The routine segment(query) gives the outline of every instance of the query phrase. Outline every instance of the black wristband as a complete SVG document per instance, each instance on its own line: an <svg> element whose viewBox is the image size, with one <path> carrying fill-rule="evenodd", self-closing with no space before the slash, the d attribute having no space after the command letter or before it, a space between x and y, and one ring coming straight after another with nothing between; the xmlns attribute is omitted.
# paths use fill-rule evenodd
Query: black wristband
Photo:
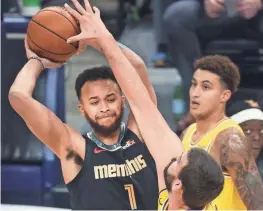
<svg viewBox="0 0 263 211"><path fill-rule="evenodd" d="M43 63L39 57L33 56L29 58L28 57L28 61L32 59L35 59L39 61L42 65L43 69L45 69L44 63Z"/></svg>

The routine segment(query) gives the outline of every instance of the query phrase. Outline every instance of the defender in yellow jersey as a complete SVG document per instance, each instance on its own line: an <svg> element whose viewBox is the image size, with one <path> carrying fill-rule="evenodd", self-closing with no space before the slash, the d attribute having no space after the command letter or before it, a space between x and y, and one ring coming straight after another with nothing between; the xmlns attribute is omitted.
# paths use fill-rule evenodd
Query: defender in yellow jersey
<svg viewBox="0 0 263 211"><path fill-rule="evenodd" d="M194 65L195 72L194 73L190 90L190 112L196 120L196 124L190 125L184 136L183 144L186 150L191 150L195 148L200 148L205 150L213 156L221 166L224 173L225 181L224 187L222 193L211 203L220 210L239 210L248 209L252 210L259 209L263 210L263 186L253 157L250 143L244 135L240 127L233 121L228 119L225 115L225 109L226 103L237 89L240 79L239 71L236 65L231 62L227 57L219 56L209 56L197 60ZM204 209L213 209L209 204Z"/></svg>
<svg viewBox="0 0 263 211"><path fill-rule="evenodd" d="M164 177L165 185L166 186L162 185L162 181L159 180L159 189L162 189L159 193L158 206L158 210L186 210L201 210L214 199L219 195L223 188L224 182L223 174L221 168L218 168L218 165L214 159L211 159L210 155L203 149L196 148L191 150L187 152L189 153L184 152L178 157L171 160L165 168L163 176ZM160 179L162 175L158 174ZM203 164L205 161L205 165Z"/></svg>
<svg viewBox="0 0 263 211"><path fill-rule="evenodd" d="M186 150L190 150L191 148L196 147L204 149L210 152L216 137L219 133L227 129L231 128L235 128L241 132L242 134L242 132L241 128L237 125L237 123L232 120L228 119L225 119L218 123L216 127L207 133L200 139L195 144L192 140L192 136L196 131L196 124L191 125L184 136L183 143L184 147ZM212 204L218 208L220 210L245 210L246 208L237 190L233 181L228 173L229 172L224 172L225 182L223 190L219 196L214 200ZM211 209L211 204L208 204L205 209Z"/></svg>

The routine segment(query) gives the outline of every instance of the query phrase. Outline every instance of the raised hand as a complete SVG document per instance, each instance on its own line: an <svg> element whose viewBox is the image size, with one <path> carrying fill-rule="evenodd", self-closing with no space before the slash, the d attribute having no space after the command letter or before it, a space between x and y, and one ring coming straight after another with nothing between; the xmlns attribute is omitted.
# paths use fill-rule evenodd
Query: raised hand
<svg viewBox="0 0 263 211"><path fill-rule="evenodd" d="M80 24L81 32L80 34L72 37L67 40L68 43L76 42L81 41L83 46L86 45L84 44L90 45L96 48L96 47L98 43L97 41L106 37L112 36L105 26L100 17L100 12L98 8L94 7L93 6L93 11L88 0L84 0L85 5L85 9L81 6L77 0L72 0L72 1L75 6L77 10L77 11L73 9L67 4L64 5L67 11L78 20Z"/></svg>

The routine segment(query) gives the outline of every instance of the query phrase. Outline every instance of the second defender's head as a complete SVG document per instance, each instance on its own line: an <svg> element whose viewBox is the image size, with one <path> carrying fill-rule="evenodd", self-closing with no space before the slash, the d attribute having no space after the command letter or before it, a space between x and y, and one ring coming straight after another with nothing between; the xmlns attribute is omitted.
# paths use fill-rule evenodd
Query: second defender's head
<svg viewBox="0 0 263 211"><path fill-rule="evenodd" d="M180 156L173 159L171 161L166 167L164 171L164 175L166 186L170 196L169 201L169 206L175 203L177 207L168 207L171 209L192 209L190 210L202 209L213 200L220 194L223 188L224 182L224 176L221 168L211 155L204 150L199 148L193 148L189 151L184 153Z"/></svg>

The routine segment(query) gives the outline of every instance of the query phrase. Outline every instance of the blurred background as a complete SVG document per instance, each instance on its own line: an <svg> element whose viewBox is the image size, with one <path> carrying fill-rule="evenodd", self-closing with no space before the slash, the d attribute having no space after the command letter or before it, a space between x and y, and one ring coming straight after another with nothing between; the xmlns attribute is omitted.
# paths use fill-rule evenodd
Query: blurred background
<svg viewBox="0 0 263 211"><path fill-rule="evenodd" d="M254 8L254 13L237 14L235 10L228 4L215 18L200 0L90 0L91 4L97 6L101 11L102 18L107 27L117 40L130 48L140 55L147 65L149 75L157 95L159 109L171 128L179 135L191 122L188 112L189 97L188 92L193 71L192 64L195 59L203 55L212 54L220 54L228 56L239 66L241 73L241 84L239 90L233 97L228 106L237 101L252 100L257 102L259 106L263 107L263 21L262 8ZM55 155L39 141L28 129L21 118L13 111L8 102L8 91L18 72L26 62L24 47L24 39L28 22L33 15L42 8L49 6L62 6L70 0L1 0L1 59L2 63L1 74L1 122L1 162L1 204L44 206L62 208L69 208L69 196L61 175L60 165ZM34 97L49 108L64 122L83 133L89 131L89 126L81 116L77 108L78 101L74 89L75 80L78 74L89 67L106 64L107 62L103 55L88 47L85 52L77 57L72 57L66 65L55 71L47 70L41 75L34 93ZM263 168L263 150L257 159L258 166L262 174Z"/></svg>

